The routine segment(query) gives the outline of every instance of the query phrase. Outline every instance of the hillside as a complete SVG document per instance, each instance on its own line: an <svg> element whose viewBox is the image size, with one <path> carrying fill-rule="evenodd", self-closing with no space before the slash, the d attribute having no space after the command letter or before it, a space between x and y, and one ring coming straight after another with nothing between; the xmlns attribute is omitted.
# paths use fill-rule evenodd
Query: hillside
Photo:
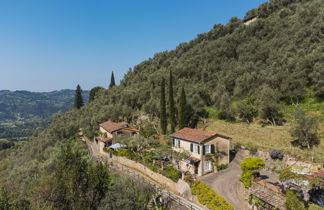
<svg viewBox="0 0 324 210"><path fill-rule="evenodd" d="M35 132L39 132L48 126L54 114L58 114L63 113L72 108L75 93L74 90L64 90L48 92L12 91L2 90L0 92L0 138L18 139L30 136ZM88 91L84 91L84 99L88 101Z"/></svg>
<svg viewBox="0 0 324 210"><path fill-rule="evenodd" d="M78 110L74 109L55 117L47 129L38 136L25 143L19 144L8 150L0 152L0 181L20 204L30 204L33 208L62 209L62 205L75 198L83 204L84 194L71 195L68 190L61 192L60 187L66 187L85 177L77 176L79 168L83 173L85 163L75 166L73 161L81 160L86 154L85 148L76 141L81 127L86 136L92 138L98 130L98 124L109 119L116 121L125 120L135 123L143 116L148 116L149 123L156 123L159 115L160 82L162 77L168 78L169 71L173 70L175 91L177 94L182 86L186 89L190 122L188 126L200 125L201 119L210 119L209 128L233 136L236 142L250 143L265 149L286 145L291 121L291 114L298 103L308 108L308 93L312 101L313 108L306 111L317 116L322 116L324 110L316 108L322 107L324 90L324 62L323 58L324 46L324 5L321 0L276 0L264 4L255 10L248 12L246 19L257 16L257 20L249 25L245 25L243 20L234 17L227 25L216 25L210 32L202 34L190 42L181 44L174 50L160 53L136 66L126 74L120 85L107 90L101 88L96 95L95 100ZM257 108L271 99L270 103L280 107L283 119L280 126L271 126L267 123L258 123L259 115L251 125L241 121L235 123L213 119L206 106L216 110L221 109L227 101L230 106L252 95L258 101ZM272 138L268 145L260 145L259 136L261 133L263 142L275 131L284 135ZM312 151L317 151L316 161L323 161L324 148L322 139L321 145ZM80 148L83 153L74 155L67 152L72 148ZM63 179L56 182L56 173L67 176L66 185ZM300 152L304 157L309 155L303 150L295 147L294 152ZM126 191L118 191L123 196ZM65 172L66 168L74 173ZM281 139L286 139L285 143L281 143ZM60 161L65 158L67 163ZM267 97L269 92L272 97ZM323 129L323 117L321 123ZM107 202L116 203L111 200Z"/></svg>

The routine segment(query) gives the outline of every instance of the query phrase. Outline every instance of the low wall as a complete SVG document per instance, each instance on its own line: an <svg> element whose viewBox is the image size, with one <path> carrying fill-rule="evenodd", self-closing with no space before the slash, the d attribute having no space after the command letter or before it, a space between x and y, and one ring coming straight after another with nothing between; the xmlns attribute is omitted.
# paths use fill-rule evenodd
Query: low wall
<svg viewBox="0 0 324 210"><path fill-rule="evenodd" d="M177 189L177 183L176 183L170 179L162 175L152 171L152 170L142 164L126 158L124 157L112 155L112 157L110 158L108 153L104 152L103 154L108 157L108 161L116 162L129 168L131 168L137 171L138 171L151 179L155 181L159 184L164 188L166 188L173 192L177 194L179 194L178 190Z"/></svg>

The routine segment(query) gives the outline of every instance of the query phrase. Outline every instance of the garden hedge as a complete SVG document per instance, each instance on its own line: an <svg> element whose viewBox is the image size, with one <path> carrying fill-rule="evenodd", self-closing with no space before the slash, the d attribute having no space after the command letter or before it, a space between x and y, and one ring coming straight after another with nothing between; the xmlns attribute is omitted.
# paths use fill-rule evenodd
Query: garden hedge
<svg viewBox="0 0 324 210"><path fill-rule="evenodd" d="M206 184L202 182L197 180L190 184L192 194L197 196L200 203L206 206L210 209L215 210L234 210L234 207L229 203L222 197L216 193L213 189Z"/></svg>

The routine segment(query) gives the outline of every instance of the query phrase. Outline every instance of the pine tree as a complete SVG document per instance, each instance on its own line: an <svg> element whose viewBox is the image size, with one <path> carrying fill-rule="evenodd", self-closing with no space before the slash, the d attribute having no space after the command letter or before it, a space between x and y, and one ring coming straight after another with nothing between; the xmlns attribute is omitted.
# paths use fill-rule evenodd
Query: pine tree
<svg viewBox="0 0 324 210"><path fill-rule="evenodd" d="M116 85L115 82L114 74L112 71L110 85L109 84L109 89L110 89Z"/></svg>
<svg viewBox="0 0 324 210"><path fill-rule="evenodd" d="M167 123L166 108L165 91L165 82L164 78L162 78L161 85L161 90L160 107L160 125L162 134L166 134L167 128Z"/></svg>
<svg viewBox="0 0 324 210"><path fill-rule="evenodd" d="M180 98L178 106L178 121L179 129L181 129L187 126L186 118L187 110L186 112L187 108L186 96L184 88L182 87Z"/></svg>
<svg viewBox="0 0 324 210"><path fill-rule="evenodd" d="M175 108L173 92L173 80L172 73L170 70L169 83L169 118L171 129L172 134L174 131L175 133L176 121L175 112Z"/></svg>
<svg viewBox="0 0 324 210"><path fill-rule="evenodd" d="M80 86L81 85L77 85L76 91L75 92L74 107L78 109L79 109L84 105L83 100L82 94L82 90Z"/></svg>

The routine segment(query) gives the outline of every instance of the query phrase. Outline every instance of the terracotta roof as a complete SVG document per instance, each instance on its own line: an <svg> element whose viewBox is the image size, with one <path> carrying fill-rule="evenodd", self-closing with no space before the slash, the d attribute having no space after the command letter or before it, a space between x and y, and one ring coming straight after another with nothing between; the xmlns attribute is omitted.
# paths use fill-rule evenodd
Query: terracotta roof
<svg viewBox="0 0 324 210"><path fill-rule="evenodd" d="M97 140L105 143L110 141L113 139L110 137L105 138L97 137L96 137Z"/></svg>
<svg viewBox="0 0 324 210"><path fill-rule="evenodd" d="M124 127L120 125L126 124L128 123L123 122L117 123L110 121L108 121L106 122L99 124L100 128L101 127L110 133L112 133L119 130L123 129L125 130L129 130L134 132L138 132L140 131L134 128Z"/></svg>
<svg viewBox="0 0 324 210"><path fill-rule="evenodd" d="M201 143L206 140L216 137L217 134L214 132L202 130L195 129L189 128L184 128L170 135L171 136L173 137L182 139L199 143Z"/></svg>

